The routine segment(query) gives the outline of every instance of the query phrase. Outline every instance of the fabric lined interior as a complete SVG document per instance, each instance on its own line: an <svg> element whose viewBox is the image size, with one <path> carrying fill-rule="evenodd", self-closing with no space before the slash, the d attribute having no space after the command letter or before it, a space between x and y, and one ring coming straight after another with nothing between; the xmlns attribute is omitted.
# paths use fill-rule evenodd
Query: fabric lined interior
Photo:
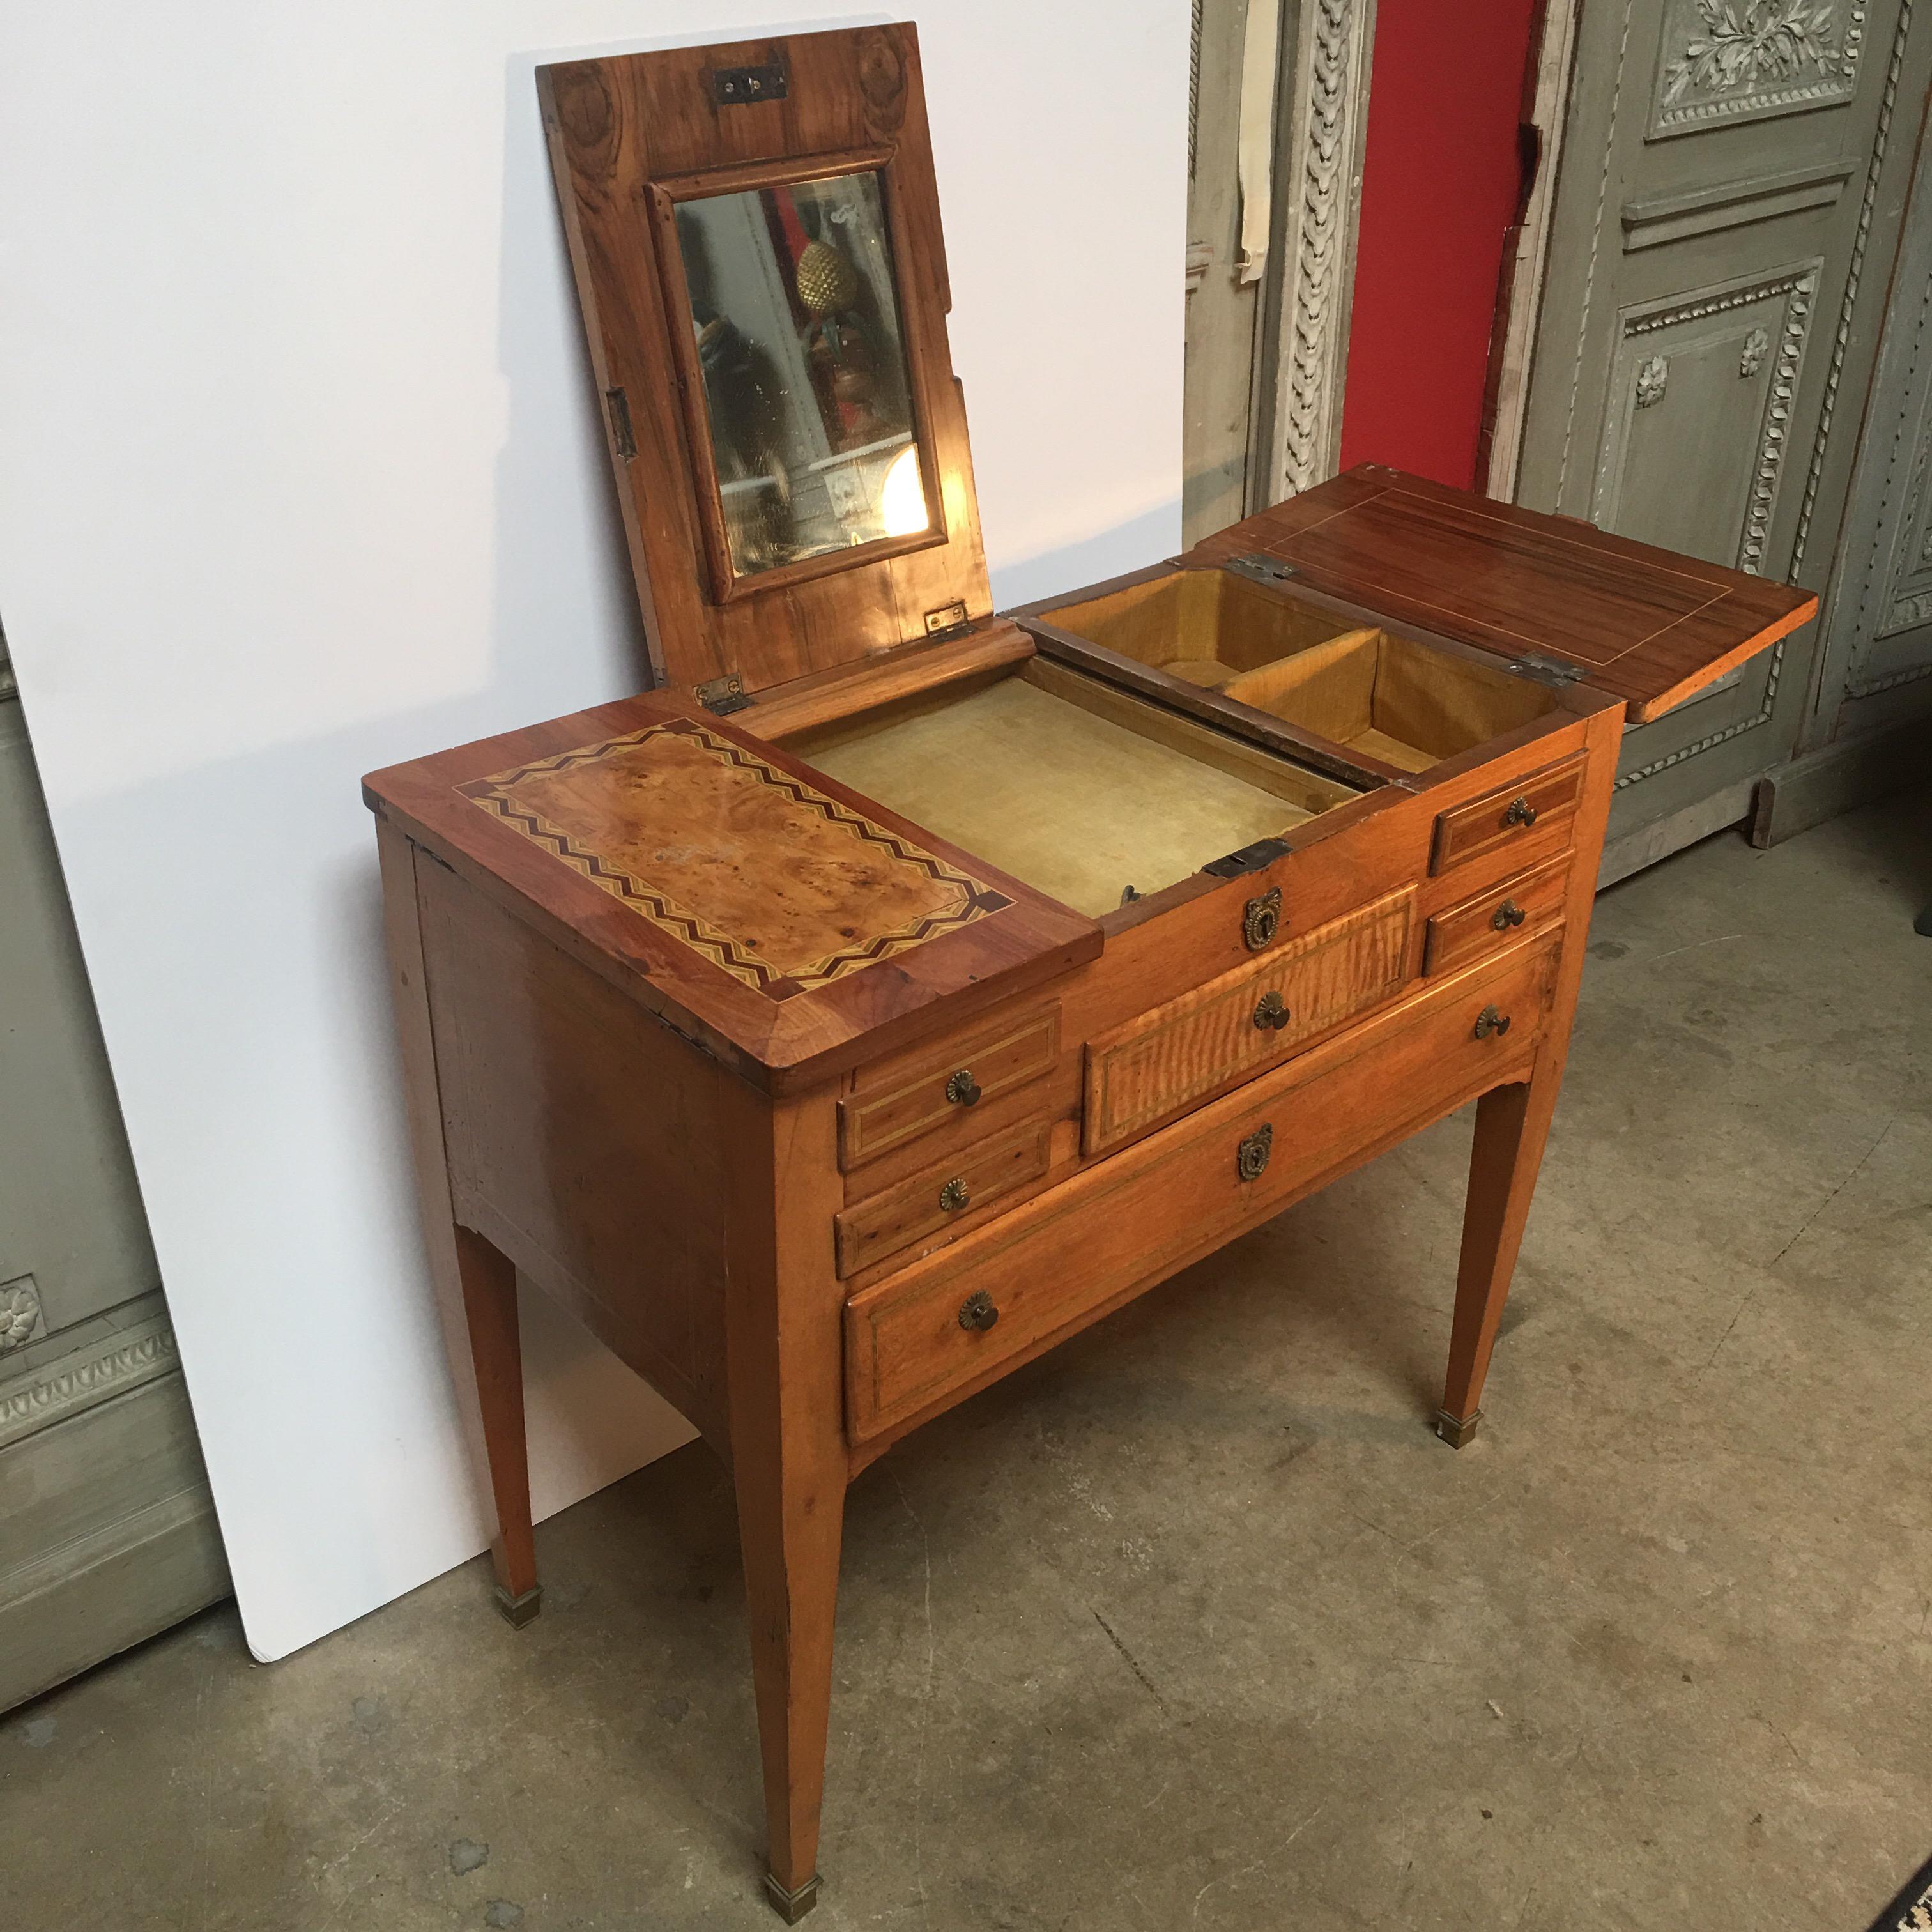
<svg viewBox="0 0 1932 1932"><path fill-rule="evenodd" d="M1033 659L1008 671L934 691L790 738L787 747L825 774L1075 909L1095 917L1118 908L1128 886L1146 897L1255 841L1280 834L1354 794L1346 787L1061 667Z"/></svg>
<svg viewBox="0 0 1932 1932"><path fill-rule="evenodd" d="M1346 750L1366 754L1406 772L1417 772L1546 715L1555 702L1547 691L1486 664L1372 628L1340 629L1333 616L1222 569L1189 569L1045 614L1056 627L1273 715Z"/></svg>

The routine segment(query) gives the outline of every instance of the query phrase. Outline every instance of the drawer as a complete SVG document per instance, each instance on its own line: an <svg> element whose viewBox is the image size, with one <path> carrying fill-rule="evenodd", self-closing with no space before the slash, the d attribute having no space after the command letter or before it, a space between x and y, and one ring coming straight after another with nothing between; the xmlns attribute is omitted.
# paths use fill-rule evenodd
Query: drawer
<svg viewBox="0 0 1932 1932"><path fill-rule="evenodd" d="M1050 1070L1058 1052L1058 1008L1049 1006L1000 1022L939 1046L874 1089L848 1095L839 1104L838 1154L841 1170L848 1172L949 1123L969 1116L980 1102L1011 1091Z"/></svg>
<svg viewBox="0 0 1932 1932"><path fill-rule="evenodd" d="M1438 874L1484 854L1505 850L1513 844L1528 842L1533 832L1546 832L1574 818L1581 794L1586 762L1580 755L1480 796L1437 815L1430 862L1431 874Z"/></svg>
<svg viewBox="0 0 1932 1932"><path fill-rule="evenodd" d="M1408 980L1414 890L1409 887L1274 947L1262 956L1088 1043L1082 1149L1089 1156L1108 1150L1283 1058L1314 1038L1395 994Z"/></svg>
<svg viewBox="0 0 1932 1932"><path fill-rule="evenodd" d="M1554 983L1556 946L1552 942L1515 952L1454 977L1028 1202L847 1300L844 1317L847 1428L854 1442L865 1442L1016 1364L1046 1342L1198 1258L1325 1179L1489 1087L1526 1074ZM1507 1030L1476 1027L1491 1006L1509 1020Z"/></svg>
<svg viewBox="0 0 1932 1932"><path fill-rule="evenodd" d="M1570 856L1567 854L1494 884L1431 916L1426 924L1423 970L1431 975L1454 970L1535 932L1561 916L1570 874Z"/></svg>
<svg viewBox="0 0 1932 1932"><path fill-rule="evenodd" d="M844 1279L1044 1175L1049 1165L1051 1122L1042 1119L976 1141L962 1152L834 1215L838 1276Z"/></svg>

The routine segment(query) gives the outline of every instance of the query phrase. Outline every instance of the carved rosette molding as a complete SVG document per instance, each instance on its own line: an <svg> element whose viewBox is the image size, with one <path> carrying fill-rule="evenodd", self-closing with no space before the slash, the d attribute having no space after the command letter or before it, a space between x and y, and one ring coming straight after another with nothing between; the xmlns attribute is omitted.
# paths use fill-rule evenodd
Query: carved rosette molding
<svg viewBox="0 0 1932 1932"><path fill-rule="evenodd" d="M1639 409L1652 406L1662 400L1666 392L1670 366L1666 358L1654 354L1645 358L1636 370L1634 404Z"/></svg>
<svg viewBox="0 0 1932 1932"><path fill-rule="evenodd" d="M1837 104L1850 99L1856 89L1867 10L1864 3L1840 8L1829 0L1682 0L1667 11L1648 134L1653 139L1691 131L1716 122L1749 120Z"/></svg>
<svg viewBox="0 0 1932 1932"><path fill-rule="evenodd" d="M0 1385L0 1448L176 1369L178 1363L175 1337L167 1318L162 1315L111 1333L70 1354L56 1358L19 1383Z"/></svg>
<svg viewBox="0 0 1932 1932"><path fill-rule="evenodd" d="M1820 488L1879 190L1907 39L1914 10L1914 0L1901 0L1863 187L1858 219L1836 328L1788 574L1794 580L1799 576ZM1780 638L1768 655L1764 695L1756 712L1622 775L1615 782L1621 790L1769 722L1774 714L1787 641Z"/></svg>
<svg viewBox="0 0 1932 1932"><path fill-rule="evenodd" d="M25 1345L39 1325L43 1311L33 1276L24 1276L0 1285L0 1354Z"/></svg>
<svg viewBox="0 0 1932 1932"><path fill-rule="evenodd" d="M1355 220L1366 115L1369 50L1372 35L1372 0L1301 0L1294 70L1294 159L1282 172L1288 189L1282 256L1287 274L1282 302L1269 476L1271 500L1299 491L1334 474L1338 466L1342 386L1353 276Z"/></svg>
<svg viewBox="0 0 1932 1932"><path fill-rule="evenodd" d="M1769 349L1769 337L1763 328L1754 328L1747 337L1740 356L1739 375L1742 379L1754 377L1762 368Z"/></svg>

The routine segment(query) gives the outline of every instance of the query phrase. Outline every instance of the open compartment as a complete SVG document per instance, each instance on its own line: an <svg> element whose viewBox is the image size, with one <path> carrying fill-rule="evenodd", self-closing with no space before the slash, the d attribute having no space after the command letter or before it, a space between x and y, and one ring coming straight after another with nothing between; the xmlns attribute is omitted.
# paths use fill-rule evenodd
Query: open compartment
<svg viewBox="0 0 1932 1932"><path fill-rule="evenodd" d="M1359 794L1357 789L1063 666L1030 656L1016 664L920 693L784 737L786 748L821 772L1090 917L1160 890L1245 846L1276 836Z"/></svg>
<svg viewBox="0 0 1932 1932"><path fill-rule="evenodd" d="M1283 722L1316 747L1328 746L1376 776L1412 774L1514 730L1558 708L1553 692L1464 652L1424 644L1220 568L1178 569L1092 598L1038 609L1042 628L1148 667L1185 688L1238 705Z"/></svg>

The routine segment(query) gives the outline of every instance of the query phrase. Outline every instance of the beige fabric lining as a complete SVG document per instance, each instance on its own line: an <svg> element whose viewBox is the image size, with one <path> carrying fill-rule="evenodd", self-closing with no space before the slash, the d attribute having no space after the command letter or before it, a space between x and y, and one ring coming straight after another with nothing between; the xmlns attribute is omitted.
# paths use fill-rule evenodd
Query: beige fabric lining
<svg viewBox="0 0 1932 1932"><path fill-rule="evenodd" d="M1129 885L1144 896L1188 876L1211 860L1302 824L1313 814L1308 809L1014 676L939 703L898 706L793 740L789 748L820 770L964 850L1091 916L1115 910Z"/></svg>

